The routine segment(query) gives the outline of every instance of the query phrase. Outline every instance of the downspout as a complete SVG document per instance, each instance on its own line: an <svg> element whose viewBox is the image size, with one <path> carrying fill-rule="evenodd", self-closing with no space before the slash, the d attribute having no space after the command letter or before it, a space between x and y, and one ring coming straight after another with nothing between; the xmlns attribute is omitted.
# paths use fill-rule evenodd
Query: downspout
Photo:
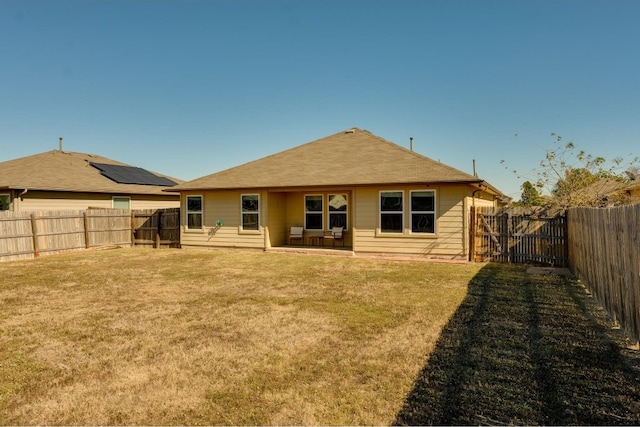
<svg viewBox="0 0 640 427"><path fill-rule="evenodd" d="M26 188L21 192L19 193L16 199L16 205L12 206L12 210L15 211L19 211L21 210L21 206L20 205L22 201L22 197L28 192L28 189Z"/></svg>
<svg viewBox="0 0 640 427"><path fill-rule="evenodd" d="M482 191L482 181L479 185L480 188L477 189L472 192L472 209L474 217L474 221L471 221L471 217L468 228L469 238L468 261L474 261L475 241L475 227L471 227L475 224L476 210L475 201L475 197L476 193Z"/></svg>
<svg viewBox="0 0 640 427"><path fill-rule="evenodd" d="M482 189L477 189L472 192L472 206L475 210L475 194L480 191L482 191Z"/></svg>

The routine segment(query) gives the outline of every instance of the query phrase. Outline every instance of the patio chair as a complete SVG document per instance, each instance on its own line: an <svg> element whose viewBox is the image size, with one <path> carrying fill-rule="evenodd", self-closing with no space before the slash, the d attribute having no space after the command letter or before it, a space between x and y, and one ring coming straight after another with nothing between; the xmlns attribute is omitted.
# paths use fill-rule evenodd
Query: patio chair
<svg viewBox="0 0 640 427"><path fill-rule="evenodd" d="M324 241L331 240L333 244L334 249L337 241L342 241L342 247L344 247L344 227L333 227L330 231L326 233L324 237Z"/></svg>
<svg viewBox="0 0 640 427"><path fill-rule="evenodd" d="M288 237L289 241L289 245L293 244L292 243L292 240L300 240L303 246L304 244L304 228L301 226L292 226L290 229L289 235Z"/></svg>

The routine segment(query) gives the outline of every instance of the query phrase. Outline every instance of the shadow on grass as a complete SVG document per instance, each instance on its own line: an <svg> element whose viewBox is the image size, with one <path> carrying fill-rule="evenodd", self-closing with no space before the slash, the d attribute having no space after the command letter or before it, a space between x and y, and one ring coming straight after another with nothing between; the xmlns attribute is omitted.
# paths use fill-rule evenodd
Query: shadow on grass
<svg viewBox="0 0 640 427"><path fill-rule="evenodd" d="M530 275L520 266L490 264L481 270L470 283L467 297L445 327L427 364L420 373L395 420L395 425L477 425L481 424L592 425L640 424L640 354L626 348L623 336L612 328L603 311L598 308L579 283L568 277Z"/></svg>

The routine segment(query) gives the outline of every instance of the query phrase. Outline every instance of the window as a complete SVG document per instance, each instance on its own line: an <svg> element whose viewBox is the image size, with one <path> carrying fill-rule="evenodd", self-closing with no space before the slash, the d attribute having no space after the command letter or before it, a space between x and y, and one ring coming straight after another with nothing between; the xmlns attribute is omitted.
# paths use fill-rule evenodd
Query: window
<svg viewBox="0 0 640 427"><path fill-rule="evenodd" d="M247 194L245 195L241 195L242 215L242 230L259 230L259 194Z"/></svg>
<svg viewBox="0 0 640 427"><path fill-rule="evenodd" d="M329 225L329 229L332 229L334 227L344 227L345 231L347 228L347 217L348 219L347 211L348 207L347 198L347 194L329 194L328 197Z"/></svg>
<svg viewBox="0 0 640 427"><path fill-rule="evenodd" d="M115 209L130 209L131 199L130 197L121 197L116 196L112 197L112 207Z"/></svg>
<svg viewBox="0 0 640 427"><path fill-rule="evenodd" d="M411 191L411 233L426 233L435 234L435 191Z"/></svg>
<svg viewBox="0 0 640 427"><path fill-rule="evenodd" d="M403 233L403 191L384 191L380 193L380 228L381 232L396 233Z"/></svg>
<svg viewBox="0 0 640 427"><path fill-rule="evenodd" d="M312 230L323 230L323 195L305 195L305 229Z"/></svg>
<svg viewBox="0 0 640 427"><path fill-rule="evenodd" d="M187 196L186 200L187 214L187 229L202 229L203 221L203 200L202 196Z"/></svg>
<svg viewBox="0 0 640 427"><path fill-rule="evenodd" d="M0 211L9 210L10 210L10 203L11 199L9 194L0 194Z"/></svg>

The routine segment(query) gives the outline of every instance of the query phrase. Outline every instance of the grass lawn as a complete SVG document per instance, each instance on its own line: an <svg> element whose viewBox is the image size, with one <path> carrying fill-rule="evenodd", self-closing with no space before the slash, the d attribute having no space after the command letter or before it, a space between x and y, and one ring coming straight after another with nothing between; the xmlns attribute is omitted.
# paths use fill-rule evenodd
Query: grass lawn
<svg viewBox="0 0 640 427"><path fill-rule="evenodd" d="M622 336L609 328L604 317L581 288L570 279L527 275L521 267L478 264L461 265L283 254L231 250L211 251L121 249L52 256L30 261L0 263L0 424L125 424L166 425L231 424L235 425L312 424L639 424L640 380L637 353L626 348Z"/></svg>

